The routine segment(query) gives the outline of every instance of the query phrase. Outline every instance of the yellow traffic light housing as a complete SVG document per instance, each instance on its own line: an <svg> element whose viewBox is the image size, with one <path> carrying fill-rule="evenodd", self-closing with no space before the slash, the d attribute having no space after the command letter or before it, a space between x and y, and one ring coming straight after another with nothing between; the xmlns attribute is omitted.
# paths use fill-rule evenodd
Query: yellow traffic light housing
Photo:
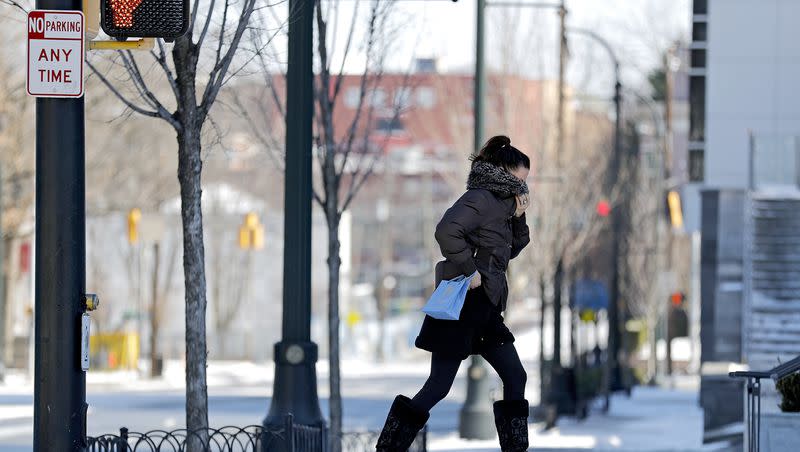
<svg viewBox="0 0 800 452"><path fill-rule="evenodd" d="M667 200L669 209L670 217L671 224L673 228L678 229L683 229L683 221L681 201L679 193L676 191L669 191Z"/></svg>
<svg viewBox="0 0 800 452"><path fill-rule="evenodd" d="M239 247L246 250L250 249L257 250L264 248L264 228L255 213L251 212L246 215L243 223L239 230Z"/></svg>
<svg viewBox="0 0 800 452"><path fill-rule="evenodd" d="M250 231L245 225L239 227L239 247L244 250L249 249L251 241L250 238Z"/></svg>
<svg viewBox="0 0 800 452"><path fill-rule="evenodd" d="M138 228L140 220L142 215L141 210L137 208L134 208L129 211L128 216L128 240L130 244L134 244L138 242L139 234Z"/></svg>

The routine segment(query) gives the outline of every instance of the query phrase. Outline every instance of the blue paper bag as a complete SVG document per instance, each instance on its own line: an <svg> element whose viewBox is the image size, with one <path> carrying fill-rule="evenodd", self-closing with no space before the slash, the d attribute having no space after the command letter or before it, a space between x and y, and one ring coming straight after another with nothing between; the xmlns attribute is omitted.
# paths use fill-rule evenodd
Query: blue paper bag
<svg viewBox="0 0 800 452"><path fill-rule="evenodd" d="M458 320L465 301L470 282L476 273L468 277L462 275L452 280L442 280L422 310L426 314L434 318L442 320Z"/></svg>

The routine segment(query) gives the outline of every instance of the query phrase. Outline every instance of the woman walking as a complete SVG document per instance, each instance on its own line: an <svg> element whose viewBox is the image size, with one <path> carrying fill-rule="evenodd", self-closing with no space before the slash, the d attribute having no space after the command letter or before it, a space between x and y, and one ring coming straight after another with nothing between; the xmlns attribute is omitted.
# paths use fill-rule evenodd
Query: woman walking
<svg viewBox="0 0 800 452"><path fill-rule="evenodd" d="M502 452L520 452L528 449L528 402L523 398L527 376L513 343L515 338L505 325L501 314L506 308L508 293L506 270L509 261L517 256L530 241L525 212L529 204L529 191L525 182L530 170L530 159L512 145L508 136L495 136L488 141L473 159L465 193L445 214L437 226L435 236L445 260L436 265L437 286L440 280L474 275L459 320L438 320L426 315L415 346L432 353L430 375L420 391L412 399L400 394L395 398L376 446L378 452L405 452L428 420L430 410L449 393L461 362L471 355L481 355L498 372L503 384L503 400L494 403L495 422Z"/></svg>

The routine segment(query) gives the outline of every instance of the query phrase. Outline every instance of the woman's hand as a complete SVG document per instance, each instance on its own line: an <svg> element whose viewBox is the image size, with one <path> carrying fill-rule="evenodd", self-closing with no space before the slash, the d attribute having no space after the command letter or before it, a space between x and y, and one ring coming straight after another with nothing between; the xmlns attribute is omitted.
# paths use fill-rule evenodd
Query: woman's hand
<svg viewBox="0 0 800 452"><path fill-rule="evenodd" d="M516 197L516 202L517 206L515 214L516 217L521 217L526 211L530 204L530 199L529 194L523 194L525 195L520 195Z"/></svg>
<svg viewBox="0 0 800 452"><path fill-rule="evenodd" d="M481 274L480 273L476 273L476 275L471 279L469 289L471 290L481 286L482 284L481 278Z"/></svg>

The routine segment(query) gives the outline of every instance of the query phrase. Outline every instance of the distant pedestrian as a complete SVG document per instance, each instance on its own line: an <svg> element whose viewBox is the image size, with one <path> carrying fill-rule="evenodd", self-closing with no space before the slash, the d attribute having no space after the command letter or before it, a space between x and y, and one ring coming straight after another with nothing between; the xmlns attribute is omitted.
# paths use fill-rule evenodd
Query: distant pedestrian
<svg viewBox="0 0 800 452"><path fill-rule="evenodd" d="M530 169L530 159L511 144L507 136L495 136L488 141L473 159L466 192L445 214L437 226L435 236L445 260L436 265L436 281L474 274L459 320L440 320L426 316L415 346L432 353L430 375L421 390L412 399L400 394L395 398L376 446L378 452L405 452L428 420L430 410L449 393L461 362L471 355L482 355L498 373L503 383L503 400L494 403L495 420L502 452L520 452L528 449L528 403L524 396L527 376L513 343L515 338L505 325L501 314L506 308L508 293L506 271L509 261L517 256L530 241L525 212L530 203L529 192L526 182Z"/></svg>

